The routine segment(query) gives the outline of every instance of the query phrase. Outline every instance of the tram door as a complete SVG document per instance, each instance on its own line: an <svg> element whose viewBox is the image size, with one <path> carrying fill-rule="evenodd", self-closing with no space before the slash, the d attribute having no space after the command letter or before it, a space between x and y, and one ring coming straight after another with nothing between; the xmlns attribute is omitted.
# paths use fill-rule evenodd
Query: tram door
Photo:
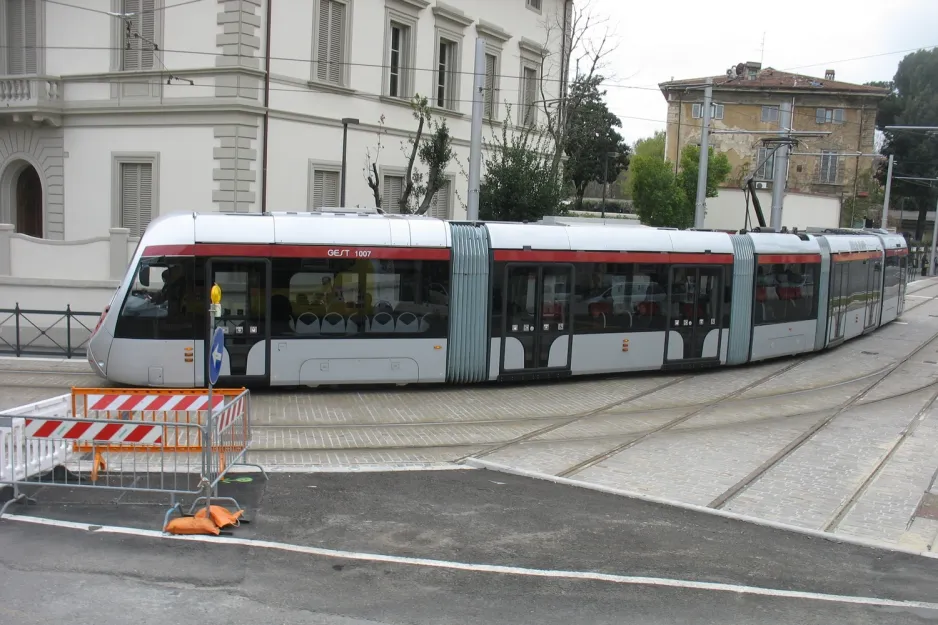
<svg viewBox="0 0 938 625"><path fill-rule="evenodd" d="M722 312L724 271L723 267L708 265L704 266L673 266L670 272L668 310L668 332L665 345L665 363L695 361L704 362L719 361L722 332ZM683 345L682 350L676 350L670 345L673 340L672 331L681 337Z"/></svg>
<svg viewBox="0 0 938 625"><path fill-rule="evenodd" d="M503 338L500 363L502 373L533 377L540 375L562 374L570 371L572 330L570 309L574 283L572 265L523 265L509 264L506 268L503 298Z"/></svg>
<svg viewBox="0 0 938 625"><path fill-rule="evenodd" d="M265 383L269 381L269 339L273 314L270 292L270 264L268 260L212 258L207 263L207 289L216 284L222 289L221 315L212 320L206 343L207 352L216 327L221 327L224 333L228 365L223 364L219 385L248 385L252 383ZM205 380L208 380L207 366L208 358L206 354Z"/></svg>

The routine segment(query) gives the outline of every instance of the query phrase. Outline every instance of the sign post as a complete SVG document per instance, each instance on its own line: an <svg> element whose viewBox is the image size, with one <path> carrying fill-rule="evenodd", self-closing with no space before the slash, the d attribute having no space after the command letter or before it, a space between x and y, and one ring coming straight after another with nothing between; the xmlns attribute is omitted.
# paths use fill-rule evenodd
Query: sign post
<svg viewBox="0 0 938 625"><path fill-rule="evenodd" d="M203 462L206 471L210 476L213 446L212 436L215 425L214 420L213 389L218 380L220 374L224 351L224 330L220 327L215 328L215 318L220 315L221 309L220 305L222 294L221 288L217 284L213 284L210 293L210 299L209 314L213 331L208 354L208 409L203 440L205 451ZM206 518L209 518L211 495L211 489L207 483L205 496L206 500Z"/></svg>

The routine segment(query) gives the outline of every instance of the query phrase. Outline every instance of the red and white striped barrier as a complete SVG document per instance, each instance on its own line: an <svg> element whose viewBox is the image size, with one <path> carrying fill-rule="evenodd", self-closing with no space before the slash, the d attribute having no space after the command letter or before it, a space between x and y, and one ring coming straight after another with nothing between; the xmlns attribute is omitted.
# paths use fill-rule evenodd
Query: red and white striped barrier
<svg viewBox="0 0 938 625"><path fill-rule="evenodd" d="M216 424L216 432L220 433L232 424L242 413L245 407L244 401L244 396L239 396L224 409L215 416Z"/></svg>
<svg viewBox="0 0 938 625"><path fill-rule="evenodd" d="M163 424L144 424L132 422L95 422L91 421L83 422L52 420L39 420L26 418L25 431L27 437L38 439L49 439L75 441L92 441L98 443L127 443L158 444L162 443Z"/></svg>
<svg viewBox="0 0 938 625"><path fill-rule="evenodd" d="M12 417L10 427L0 427L0 483L8 483L14 481L28 479L33 476L43 474L66 462L70 455L70 444L64 441L42 440L27 440L24 421L30 417L44 417L67 418L72 416L70 395L66 394L2 411L3 416Z"/></svg>
<svg viewBox="0 0 938 625"><path fill-rule="evenodd" d="M196 395L192 394L182 395L158 394L151 395L135 394L87 394L84 407L87 412L128 411L203 411L208 409L208 395ZM212 396L212 405L214 409L223 405L225 397L219 394Z"/></svg>

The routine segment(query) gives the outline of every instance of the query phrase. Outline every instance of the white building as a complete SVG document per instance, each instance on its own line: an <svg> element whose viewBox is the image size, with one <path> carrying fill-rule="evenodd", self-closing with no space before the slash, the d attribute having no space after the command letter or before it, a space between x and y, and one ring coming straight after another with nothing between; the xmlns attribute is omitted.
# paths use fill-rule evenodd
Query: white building
<svg viewBox="0 0 938 625"><path fill-rule="evenodd" d="M366 151L376 149L381 118L385 133L378 166L386 209L400 193L406 158L401 147L417 126L408 100L415 94L426 95L452 131L456 158L446 173L449 183L434 199L434 215L464 218L475 39L483 35L487 43L486 135L501 124L510 103L514 120L524 110L528 121L541 121L539 77L548 102L559 94L564 53L561 33L571 10L571 0L331 0L68 0L58 3L35 0L3 0L0 15L0 259L0 310L18 304L26 308L99 310L109 299L140 233L154 216L177 211L298 211L339 204L344 117L361 121L348 127L346 205L375 206L364 175Z"/></svg>

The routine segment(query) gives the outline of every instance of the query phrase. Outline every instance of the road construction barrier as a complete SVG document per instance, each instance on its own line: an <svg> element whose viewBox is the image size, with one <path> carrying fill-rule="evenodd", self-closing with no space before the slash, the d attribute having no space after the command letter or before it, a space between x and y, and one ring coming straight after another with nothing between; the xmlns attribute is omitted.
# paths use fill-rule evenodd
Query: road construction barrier
<svg viewBox="0 0 938 625"><path fill-rule="evenodd" d="M23 480L46 472L63 463L68 459L71 446L66 442L56 443L41 439L29 441L27 450L24 417L35 416L71 416L71 396L66 394L3 411L0 415L0 484L14 479Z"/></svg>
<svg viewBox="0 0 938 625"><path fill-rule="evenodd" d="M14 487L14 498L0 508L0 517L12 502L30 500L21 489L36 485L132 492L166 493L175 508L177 496L196 496L191 509L200 504L228 500L240 509L236 500L218 497L218 484L234 466L253 466L266 476L262 467L245 462L250 444L250 391L221 389L211 394L211 412L208 393L205 389L168 390L164 389L76 389L71 394L58 398L43 411L27 407L0 413L0 419L9 418L9 426L0 421L0 465L6 467L0 475L0 486L6 485Z"/></svg>

